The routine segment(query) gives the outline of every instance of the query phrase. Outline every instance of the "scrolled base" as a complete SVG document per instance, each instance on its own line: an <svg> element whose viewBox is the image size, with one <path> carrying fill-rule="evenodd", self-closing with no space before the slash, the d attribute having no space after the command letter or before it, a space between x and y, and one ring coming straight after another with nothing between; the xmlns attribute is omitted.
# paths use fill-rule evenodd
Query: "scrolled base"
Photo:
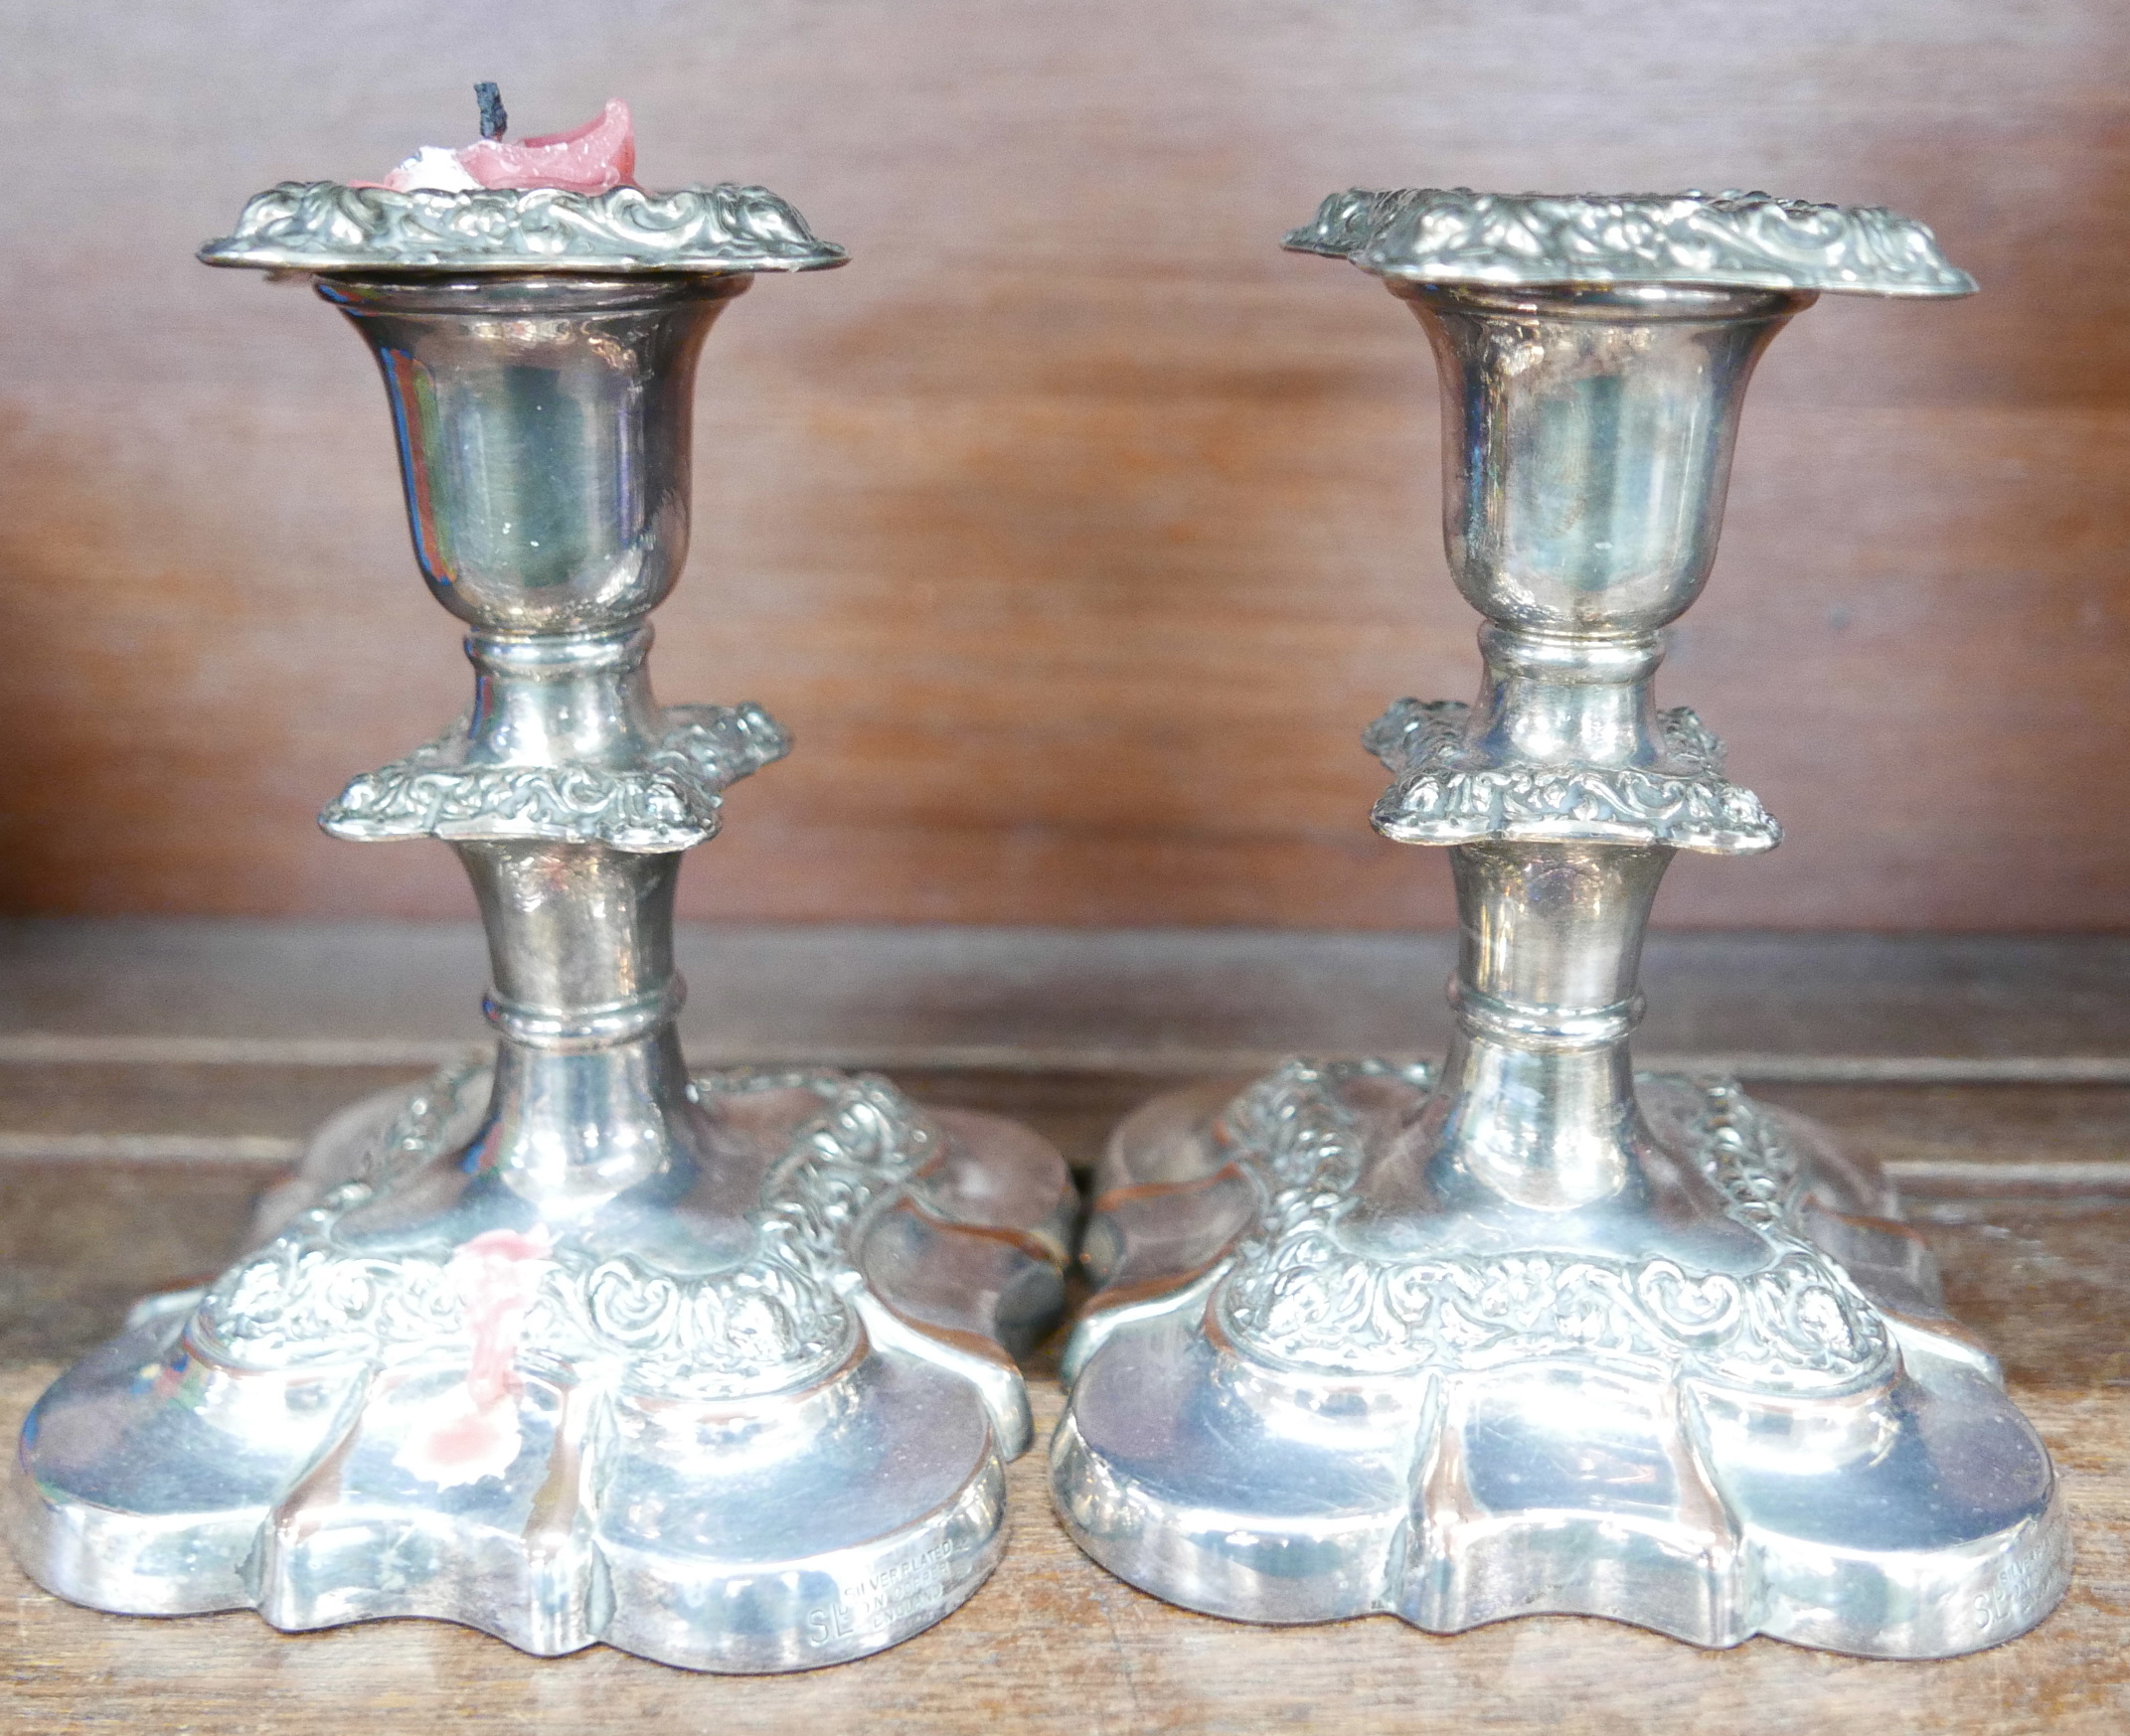
<svg viewBox="0 0 2130 1736"><path fill-rule="evenodd" d="M1158 1101L1121 1129L1105 1168L1088 1245L1102 1288L1069 1350L1070 1404L1053 1444L1053 1490L1069 1531L1094 1559L1132 1584L1182 1606L1237 1620L1299 1624L1387 1612L1436 1634L1540 1612L1599 1615L1716 1648L1758 1634L1865 1657L1937 1657L1979 1650L2021 1634L2052 1610L2069 1578L2068 1530L2047 1451L2002 1390L1994 1362L1943 1314L1926 1251L1893 1217L1891 1193L1805 1123L1756 1105L1726 1083L1645 1077L1640 1091L1655 1147L1712 1186L1725 1220L1764 1239L1765 1257L1697 1267L1691 1182L1669 1192L1660 1160L1652 1206L1630 1224L1562 1213L1551 1231L1442 1221L1397 1247L1353 1228L1356 1182L1370 1159L1411 1126L1428 1087L1424 1070L1380 1063L1285 1068L1226 1107L1204 1093Z"/></svg>
<svg viewBox="0 0 2130 1736"><path fill-rule="evenodd" d="M869 1655L926 1628L966 1600L997 1562L1005 1463L1029 1445L1028 1405L1011 1352L1055 1319L1073 1194L1062 1159L1035 1135L993 1117L917 1110L881 1081L820 1073L716 1075L695 1082L729 1168L754 1166L753 1205L736 1218L682 1185L650 1187L576 1224L539 1222L507 1190L455 1184L455 1161L485 1097L485 1072L356 1107L323 1130L294 1191L268 1207L286 1223L208 1291L144 1303L123 1335L62 1376L26 1422L7 1509L10 1539L30 1575L59 1596L114 1613L172 1615L250 1607L289 1631L402 1615L455 1620L547 1657L602 1642L680 1667L744 1673L809 1668ZM449 1204L386 1238L354 1230L392 1200L441 1198Z"/></svg>

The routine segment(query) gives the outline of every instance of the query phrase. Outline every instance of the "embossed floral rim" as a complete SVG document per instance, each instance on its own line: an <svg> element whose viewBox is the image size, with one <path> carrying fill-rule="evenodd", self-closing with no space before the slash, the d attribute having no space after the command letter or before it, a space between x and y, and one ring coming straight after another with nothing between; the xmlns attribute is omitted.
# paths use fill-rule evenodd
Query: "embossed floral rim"
<svg viewBox="0 0 2130 1736"><path fill-rule="evenodd" d="M1914 297L1960 296L1975 292L1975 280L1947 260L1927 226L1882 208L1821 205L1744 192L1613 196L1496 195L1455 188L1375 192L1357 189L1327 197L1312 223L1284 237L1288 249L1345 258L1379 275L1431 283L1548 285L1629 283L1703 284Z"/></svg>
<svg viewBox="0 0 2130 1736"><path fill-rule="evenodd" d="M399 192L327 182L287 182L249 199L232 236L207 243L198 256L213 265L311 271L436 270L486 272L555 271L735 273L822 269L846 262L845 249L816 238L797 210L764 188L724 184L656 194L628 186L589 196L556 189Z"/></svg>

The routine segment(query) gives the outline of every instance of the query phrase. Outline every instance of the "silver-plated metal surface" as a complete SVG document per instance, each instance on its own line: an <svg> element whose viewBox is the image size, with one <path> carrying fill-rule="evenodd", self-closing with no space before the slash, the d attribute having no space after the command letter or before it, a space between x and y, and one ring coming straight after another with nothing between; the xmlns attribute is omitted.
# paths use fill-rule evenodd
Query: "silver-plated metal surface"
<svg viewBox="0 0 2130 1736"><path fill-rule="evenodd" d="M590 195L557 189L400 192L385 188L289 182L252 197L232 235L206 244L199 256L209 264L303 271L437 271L518 274L548 266L614 273L794 271L831 267L845 262L845 249L816 238L798 212L765 188L725 184L654 194L629 185Z"/></svg>
<svg viewBox="0 0 2130 1736"><path fill-rule="evenodd" d="M1716 1647L1759 1633L1866 1656L1936 1657L2005 1641L2047 1615L2068 1579L2068 1538L2052 1466L1983 1349L1946 1317L1929 1258L1877 1175L1723 1080L1632 1075L1640 943L1659 881L1677 850L1740 856L1774 847L1780 833L1692 712L1654 707L1662 630L1696 598L1713 561L1742 391L1765 344L1825 281L1825 259L1782 268L1766 230L1812 208L1703 201L1504 201L1422 192L1375 196L1359 216L1338 201L1290 245L1351 254L1414 306L1434 345L1443 388L1446 549L1457 586L1482 614L1483 684L1474 706L1398 701L1366 737L1396 779L1375 812L1387 837L1451 846L1462 926L1451 1048L1440 1067L1296 1062L1250 1087L1166 1097L1125 1123L1105 1160L1083 1257L1100 1287L1068 1349L1069 1405L1052 1448L1055 1498L1081 1546L1123 1578L1182 1605L1246 1620L1306 1623L1387 1610L1437 1633L1539 1611L1599 1614ZM1646 254L1622 212L1689 210L1701 264L1666 281L1602 280L1564 238ZM1555 230L1520 252L1493 234L1483 282L1471 281L1472 240L1420 223L1430 213L1498 222L1538 204ZM1870 213L1872 234L1928 237L1919 227ZM1923 293L1861 269L1845 288ZM1855 213L1810 220L1841 238Z"/></svg>
<svg viewBox="0 0 2130 1736"><path fill-rule="evenodd" d="M1348 258L1381 275L1437 283L1539 284L1647 282L1936 297L1972 294L1975 281L1945 258L1928 227L1881 208L1830 206L1737 191L1609 197L1482 194L1460 189L1355 190L1327 197L1313 222L1285 238L1291 249Z"/></svg>
<svg viewBox="0 0 2130 1736"><path fill-rule="evenodd" d="M490 942L495 1064L353 1108L321 1132L298 1179L269 1198L252 1249L202 1293L144 1305L122 1336L60 1378L27 1420L6 1509L13 1546L40 1584L103 1610L166 1615L250 1606L290 1630L407 1614L462 1621L544 1656L604 1642L669 1663L730 1672L805 1668L871 1654L939 1620L980 1584L1002 1546L1003 1464L1029 1445L1030 1413L1014 1356L1056 1318L1075 1196L1061 1157L1034 1134L989 1116L921 1110L874 1076L743 1071L688 1077L677 1038L671 915L682 852L716 832L723 789L787 751L787 737L757 707L658 707L645 674L649 614L674 584L688 548L689 418L697 351L716 313L747 284L736 270L632 276L550 266L517 275L327 273L319 287L371 343L392 400L417 559L436 598L465 623L476 698L455 728L404 761L356 779L322 818L337 837L448 841L473 880ZM554 202L498 194L522 213Z"/></svg>

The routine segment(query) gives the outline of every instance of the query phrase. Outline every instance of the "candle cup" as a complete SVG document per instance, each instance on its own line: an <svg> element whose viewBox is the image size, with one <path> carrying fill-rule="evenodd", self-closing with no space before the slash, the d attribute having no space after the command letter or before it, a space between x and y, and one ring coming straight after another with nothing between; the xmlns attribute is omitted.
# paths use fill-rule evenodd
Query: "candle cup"
<svg viewBox="0 0 2130 1736"><path fill-rule="evenodd" d="M692 381L703 336L752 273L841 262L761 189L410 195L318 185L262 194L210 262L309 271L375 351L391 397L417 559L436 598L465 623L476 698L462 722L401 762L354 781L321 821L339 838L446 840L474 882L492 953L496 1060L354 1107L325 1128L247 1254L206 1290L142 1304L122 1336L60 1378L27 1420L8 1515L12 1541L31 1575L59 1595L108 1611L168 1615L251 1606L286 1630L398 1615L449 1618L547 1656L601 1642L688 1668L762 1672L832 1663L881 1650L939 1620L980 1584L1002 1548L1003 1464L1029 1444L1030 1411L1012 1353L1056 1318L1074 1197L1063 1160L1037 1136L993 1117L918 1108L877 1076L743 1069L689 1076L677 1039L671 916L681 854L717 831L721 790L786 752L787 737L757 707L658 707L645 677L649 612L670 592L687 551Z"/></svg>
<svg viewBox="0 0 2130 1736"><path fill-rule="evenodd" d="M1371 268L1418 313L1436 352L1444 407L1445 539L1455 583L1484 618L1478 704L1397 702L1365 738L1396 777L1374 821L1393 840L1450 846L1462 931L1452 1046L1442 1063L1294 1061L1230 1100L1217 1090L1161 1099L1121 1126L1103 1163L1084 1257L1099 1288L1066 1351L1069 1403L1052 1452L1055 1499L1078 1543L1115 1574L1174 1603L1241 1620L1308 1623L1387 1611L1438 1634L1541 1611L1600 1615L1716 1647L1759 1633L1857 1655L1922 1658L1968 1652L2018 1635L2052 1609L2068 1579L2066 1523L2050 1462L1984 1349L1946 1317L1931 1261L1883 1180L1801 1119L1754 1103L1727 1079L1633 1075L1638 956L1654 892L1675 851L1750 855L1780 840L1756 798L1723 779L1720 744L1691 713L1653 706L1662 630L1695 600L1713 557L1743 388L1767 341L1822 290L1931 296L1971 291L1922 228L1882 212L1801 206L1749 195L1609 200L1482 197L1464 191L1336 196L1288 244Z"/></svg>

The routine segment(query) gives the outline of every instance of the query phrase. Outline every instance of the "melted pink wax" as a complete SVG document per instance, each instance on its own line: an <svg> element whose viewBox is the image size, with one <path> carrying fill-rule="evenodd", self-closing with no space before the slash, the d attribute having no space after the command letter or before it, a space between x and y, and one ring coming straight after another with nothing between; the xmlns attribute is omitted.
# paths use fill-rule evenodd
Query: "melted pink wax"
<svg viewBox="0 0 2130 1736"><path fill-rule="evenodd" d="M483 189L552 189L590 194L634 183L635 153L632 116L626 102L609 98L598 118L571 131L512 141L484 139L449 153L424 153L447 156L462 173ZM397 168L381 183L356 183L404 192L434 184L423 177L419 155Z"/></svg>
<svg viewBox="0 0 2130 1736"><path fill-rule="evenodd" d="M538 1290L543 1266L552 1250L552 1237L543 1225L535 1237L500 1228L472 1238L455 1252L445 1270L459 1292L473 1338L473 1348L465 1381L475 1405L484 1407L517 1394L518 1385L513 1368L526 1314Z"/></svg>
<svg viewBox="0 0 2130 1736"><path fill-rule="evenodd" d="M473 1341L465 1377L425 1402L396 1457L396 1463L426 1481L445 1487L507 1472L523 1445L517 1402L522 1387L514 1368L526 1315L538 1292L553 1247L552 1234L542 1225L531 1236L499 1228L472 1238L455 1251L444 1270L459 1296Z"/></svg>

